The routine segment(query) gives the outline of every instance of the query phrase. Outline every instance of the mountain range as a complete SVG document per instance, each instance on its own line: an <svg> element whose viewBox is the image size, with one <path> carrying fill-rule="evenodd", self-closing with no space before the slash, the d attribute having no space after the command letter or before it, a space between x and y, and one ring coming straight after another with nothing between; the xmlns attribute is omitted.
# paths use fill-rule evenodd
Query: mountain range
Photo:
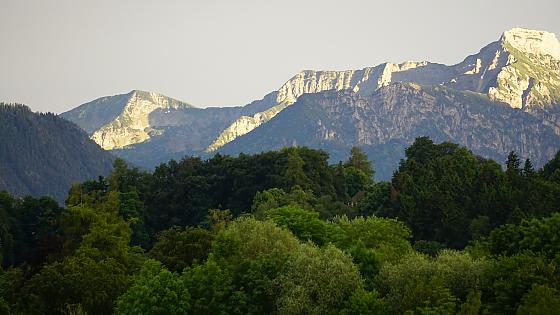
<svg viewBox="0 0 560 315"><path fill-rule="evenodd" d="M530 158L538 167L551 158L560 146L560 43L552 32L515 28L503 33L498 40L487 45L458 64L449 66L425 61L389 62L359 70L329 71L305 70L295 75L277 90L245 106L200 108L156 93L135 90L125 94L101 98L77 107L60 115L84 129L101 147L138 165L150 168L162 162L187 155L207 156L216 152L230 154L258 152L285 146L302 145L328 150L333 161L343 159L353 145L363 147L376 166L378 177L384 179L390 177L402 154L402 148L411 143L415 137L427 135L438 141L453 141L466 146L480 156L504 161L508 152L514 149L521 157Z"/></svg>

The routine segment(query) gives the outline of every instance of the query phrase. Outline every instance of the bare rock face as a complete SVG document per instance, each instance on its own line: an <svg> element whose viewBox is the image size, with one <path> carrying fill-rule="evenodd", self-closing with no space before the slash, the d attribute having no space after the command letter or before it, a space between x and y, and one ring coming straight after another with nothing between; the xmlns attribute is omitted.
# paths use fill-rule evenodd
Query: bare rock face
<svg viewBox="0 0 560 315"><path fill-rule="evenodd" d="M528 55L545 56L549 56L557 60L560 60L560 43L554 34L549 32L519 28L514 28L503 33L502 42L509 44L520 52Z"/></svg>
<svg viewBox="0 0 560 315"><path fill-rule="evenodd" d="M276 105L265 111L257 113L252 116L241 116L222 132L205 151L210 152L220 149L220 147L253 130L262 124L270 120L280 112L292 104L302 95L310 93L316 93L331 90L352 90L359 93L366 93L375 91L380 87L388 85L391 81L392 73L404 71L428 65L428 62L420 62L408 61L401 64L387 63L374 67L369 67L359 70L333 71L320 71L306 70L297 74L285 83L278 91L276 101Z"/></svg>
<svg viewBox="0 0 560 315"><path fill-rule="evenodd" d="M525 77L515 67L509 66L505 66L498 74L497 79L496 77L498 87L490 87L488 91L488 95L490 99L503 102L508 104L513 108L523 108L523 101L522 97L524 92L529 88L529 78Z"/></svg>
<svg viewBox="0 0 560 315"><path fill-rule="evenodd" d="M169 109L190 108L192 106L157 93L140 91L135 90L129 93L123 99L122 95L114 96L124 104L114 104L114 106L122 108L119 114L117 112L115 117L107 123L101 126L92 133L91 138L103 148L107 150L122 148L131 145L141 143L149 139L151 136L161 134L161 131L151 128L149 121L149 115L157 109ZM83 118L88 116L89 103L76 108L80 112L78 116ZM61 116L73 118L76 114L69 112ZM100 102L96 100L92 103Z"/></svg>
<svg viewBox="0 0 560 315"><path fill-rule="evenodd" d="M477 54L466 58L462 63L452 66L460 73L465 70L462 74L445 83L445 85L462 90L468 90L485 94L492 100L506 103L513 108L522 109L527 112L533 112L535 108L543 108L560 102L560 43L553 33L518 28L514 28L503 33L499 40L486 46Z"/></svg>
<svg viewBox="0 0 560 315"><path fill-rule="evenodd" d="M503 33L500 43L508 58L505 65L497 75L495 86L489 88L488 95L491 99L508 103L514 108L522 108L529 112L536 106L540 108L560 101L560 43L553 33L516 28Z"/></svg>
<svg viewBox="0 0 560 315"><path fill-rule="evenodd" d="M264 123L268 121L285 108L292 103L281 103L276 105L265 111L256 113L252 116L247 116L243 115L238 118L224 130L220 134L207 148L205 152L211 152L215 151L222 146L234 140L240 136L248 133Z"/></svg>

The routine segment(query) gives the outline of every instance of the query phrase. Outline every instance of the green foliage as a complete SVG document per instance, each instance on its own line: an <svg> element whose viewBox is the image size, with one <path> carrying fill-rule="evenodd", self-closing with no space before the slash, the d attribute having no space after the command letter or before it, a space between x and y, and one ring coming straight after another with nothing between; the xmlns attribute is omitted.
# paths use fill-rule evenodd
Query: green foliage
<svg viewBox="0 0 560 315"><path fill-rule="evenodd" d="M270 221L260 221L247 217L240 217L219 232L214 241L211 254L206 263L186 270L185 275L193 301L193 313L218 313L255 314L270 313L274 311L275 292L273 288L273 282L284 268L290 254L296 251L300 244L298 240L288 231L280 228Z"/></svg>
<svg viewBox="0 0 560 315"><path fill-rule="evenodd" d="M300 245L299 241L288 231L280 228L270 221L259 221L246 217L240 217L234 221L225 229L220 231L216 237L212 250L212 254L207 263L197 269L212 268L221 270L222 277L213 281L222 281L226 283L224 287L228 292L217 291L221 297L226 296L228 300L224 303L229 309L228 313L247 314L255 314L270 313L275 310L275 301L276 297L273 282L284 269L290 255L298 249ZM200 271L199 275L204 276L205 272ZM197 290L203 294L205 290ZM197 296L193 292L193 299Z"/></svg>
<svg viewBox="0 0 560 315"><path fill-rule="evenodd" d="M186 267L190 266L194 263L203 263L207 258L211 247L211 243L214 237L209 231L199 228L194 228L188 227L184 229L177 227L173 227L159 233L157 240L153 247L147 255L161 262L170 270L176 272L180 272Z"/></svg>
<svg viewBox="0 0 560 315"><path fill-rule="evenodd" d="M373 184L371 177L370 177L361 170L354 167L346 167L344 171L344 175L346 187L346 189L348 196L353 198L359 193L363 191Z"/></svg>
<svg viewBox="0 0 560 315"><path fill-rule="evenodd" d="M302 244L290 257L284 271L275 281L279 289L279 295L276 302L280 314L331 314L343 308L345 303L357 289L362 288L362 280L357 268L352 262L351 258L331 244L322 249L309 244Z"/></svg>
<svg viewBox="0 0 560 315"><path fill-rule="evenodd" d="M24 273L21 268L11 268L4 270L0 267L0 314L12 314L11 310L15 312L15 306L20 298L20 292L21 288L24 284L25 279L24 277Z"/></svg>
<svg viewBox="0 0 560 315"><path fill-rule="evenodd" d="M560 149L556 154L554 158L544 165L540 173L544 178L554 181L560 184Z"/></svg>
<svg viewBox="0 0 560 315"><path fill-rule="evenodd" d="M205 264L186 269L182 278L188 291L192 298L191 307L192 314L225 314L230 312L232 305L230 301L233 295L234 290L232 277L228 271L223 269L211 256Z"/></svg>
<svg viewBox="0 0 560 315"><path fill-rule="evenodd" d="M110 193L106 202L99 204L94 209L87 206L77 206L71 207L65 219L66 223L64 227L65 245L65 251L68 255L63 260L44 265L39 272L32 276L22 289L22 299L17 307L24 312L42 312L50 314L55 314L64 310L67 304L81 304L88 313L111 313L115 299L124 292L130 283L143 258L135 250L129 246L132 233L128 225L119 215L119 199L118 193Z"/></svg>
<svg viewBox="0 0 560 315"><path fill-rule="evenodd" d="M229 265L235 265L244 260L257 260L264 256L276 259L279 261L285 260L285 257L295 250L299 245L298 240L288 231L277 227L274 223L267 221L260 221L247 217L241 217L229 225L226 229L221 231L216 237L212 250L217 260L223 260Z"/></svg>
<svg viewBox="0 0 560 315"><path fill-rule="evenodd" d="M364 279L364 285L366 289L373 289L375 286L375 278L384 262L382 257L375 249L367 248L361 240L357 240L351 247L346 250L351 256L355 265L359 268L360 273Z"/></svg>
<svg viewBox="0 0 560 315"><path fill-rule="evenodd" d="M149 177L147 173L143 172L136 167L129 167L125 161L117 157L113 163L113 170L109 176L108 181L109 189L113 191L118 191L124 193L132 192L136 192L148 183L143 182Z"/></svg>
<svg viewBox="0 0 560 315"><path fill-rule="evenodd" d="M167 270L158 262L154 260L147 260L144 264L139 274L130 288L121 296L117 299L116 314L185 314L189 312L190 306L190 296L188 290L180 276Z"/></svg>
<svg viewBox="0 0 560 315"><path fill-rule="evenodd" d="M390 219L375 217L358 217L351 220L344 216L333 219L332 223L338 232L333 238L333 243L343 249L349 249L360 241L367 248L373 249L385 261L396 261L403 255L407 254L412 249L408 239L410 238L410 232L406 226L401 222L394 219Z"/></svg>
<svg viewBox="0 0 560 315"><path fill-rule="evenodd" d="M140 245L144 247L148 247L149 241L149 235L146 229L144 221L145 215L145 207L138 194L135 190L128 192L123 192L119 194L119 215L130 223L132 231L131 241L133 245Z"/></svg>
<svg viewBox="0 0 560 315"><path fill-rule="evenodd" d="M469 293L478 290L485 285L485 280L493 269L492 263L484 259L474 260L468 254L454 251L444 251L433 259L417 253L413 253L403 258L399 263L386 265L381 269L378 279L378 290L383 293L394 312L403 313L409 311L421 310L425 312L434 311L453 314L461 301L469 301Z"/></svg>
<svg viewBox="0 0 560 315"><path fill-rule="evenodd" d="M113 174L72 186L64 209L50 198L16 198L0 191L0 255L5 269L0 269L0 314L109 314L113 312L129 314L321 314L547 314L558 310L560 284L558 232L560 228L560 189L554 159L542 170L534 171L529 160L521 170L518 156L511 154L505 172L497 163L473 156L469 151L451 143L435 144L427 138L419 138L410 148L391 182L372 183L373 168L360 150L353 150L349 161L329 167L325 153L304 148L292 148L250 156L231 157L218 155L208 160L189 158L159 166L153 173L143 172L117 159ZM465 251L451 250L447 247L463 248L470 241Z"/></svg>
<svg viewBox="0 0 560 315"><path fill-rule="evenodd" d="M363 289L357 289L346 303L340 314L347 315L370 315L385 314L390 313L386 302L381 299L376 291L367 291Z"/></svg>
<svg viewBox="0 0 560 315"><path fill-rule="evenodd" d="M312 184L304 171L305 162L296 149L285 148L284 150L287 154L286 159L287 160L285 173L283 175L285 183L284 186L287 187L292 187L297 186L304 187L308 187Z"/></svg>
<svg viewBox="0 0 560 315"><path fill-rule="evenodd" d="M512 225L510 224L502 226L492 231L488 240L489 247L492 253L497 254L502 254L513 255L524 251L529 250L535 253L540 253L545 257L552 259L556 257L560 258L560 239L559 235L560 227L560 213L555 213L549 218L525 220L519 225Z"/></svg>
<svg viewBox="0 0 560 315"><path fill-rule="evenodd" d="M307 195L302 198L312 198L307 194L313 194L313 199L317 196L331 196L334 201L338 200L333 184L333 170L328 164L326 153L306 148L288 148L283 150L268 152L250 156L242 154L235 158L218 154L205 161L198 158L185 158L179 162L173 161L158 166L153 173L145 175L146 179L137 179L141 184L138 188L139 194L147 209L145 221L149 231L160 231L174 225L183 226L201 224L205 219L208 209L229 209L234 216L250 209L257 192L263 192L269 189L277 188L293 194L299 189ZM273 204L276 197L283 198L275 193L259 199L268 200ZM256 203L255 210L260 206Z"/></svg>
<svg viewBox="0 0 560 315"><path fill-rule="evenodd" d="M349 159L344 164L342 168L338 170L339 176L344 177L344 192L351 198L355 197L357 193L363 191L373 184L373 180L374 172L372 164L368 159L366 154L358 147L353 147L351 150Z"/></svg>
<svg viewBox="0 0 560 315"><path fill-rule="evenodd" d="M126 267L113 258L108 258L96 260L85 255L69 256L63 261L47 265L37 274L30 279L22 290L22 301L19 307L22 312L32 314L36 313L57 314L61 312L67 304L82 304L87 312L93 314L107 314L112 312L113 304L117 297L125 291L131 281L131 276Z"/></svg>
<svg viewBox="0 0 560 315"><path fill-rule="evenodd" d="M520 167L520 161L515 152L511 152L506 163L508 169L504 172L497 163L479 158L466 149L451 143L434 144L429 138L422 137L416 139L413 145L406 150L406 160L402 161L398 170L394 175L389 189L385 189L380 193L374 190L364 200L363 208L370 209L377 214L392 217L397 217L405 221L411 229L415 240L436 241L452 248L462 249L470 240L486 236L492 229L505 223L518 223L524 218L549 216L560 204L560 186L537 176L531 175L530 166L523 172Z"/></svg>
<svg viewBox="0 0 560 315"><path fill-rule="evenodd" d="M516 153L512 150L508 155L506 163L506 174L511 178L516 177L521 175L520 160Z"/></svg>
<svg viewBox="0 0 560 315"><path fill-rule="evenodd" d="M529 292L524 296L521 304L517 310L517 315L550 315L557 314L560 309L560 291L545 285L534 284Z"/></svg>
<svg viewBox="0 0 560 315"><path fill-rule="evenodd" d="M110 154L99 147L87 134L74 124L52 113L34 113L26 106L18 104L11 105L0 102L0 160L2 164L0 171L0 190L7 190L18 196L51 196L57 201L62 203L72 183L107 174L111 171L112 158Z"/></svg>
<svg viewBox="0 0 560 315"><path fill-rule="evenodd" d="M87 313L84 309L82 305L78 303L79 304L66 304L63 314L68 315L87 315Z"/></svg>
<svg viewBox="0 0 560 315"><path fill-rule="evenodd" d="M62 234L61 227L61 217L66 213L65 209L61 208L56 201L48 197L34 198L30 197L26 197L22 199L15 199L5 192L0 191L0 236L0 258L2 258L2 266L18 266L24 263L34 266L39 266L47 260L48 256L56 255L60 251Z"/></svg>
<svg viewBox="0 0 560 315"><path fill-rule="evenodd" d="M356 208L359 215L367 216L371 215L384 216L386 215L386 209L385 209L390 202L391 188L391 184L387 182L379 182L372 185L368 188L363 199L359 202Z"/></svg>
<svg viewBox="0 0 560 315"><path fill-rule="evenodd" d="M482 238L488 235L491 229L490 228L491 225L489 216L484 215L480 215L472 219L469 225L469 233L474 241Z"/></svg>
<svg viewBox="0 0 560 315"><path fill-rule="evenodd" d="M303 241L312 241L317 245L321 246L328 242L332 233L332 228L326 221L319 219L319 213L312 210L307 210L294 206L284 206L284 207L268 210L265 213L265 218L269 219L276 223L279 226L287 228L298 238Z"/></svg>
<svg viewBox="0 0 560 315"><path fill-rule="evenodd" d="M367 176L367 178L373 179L374 175L374 172L372 164L368 159L367 155L358 147L352 147L349 158L345 165L346 168L353 168L360 171Z"/></svg>
<svg viewBox="0 0 560 315"><path fill-rule="evenodd" d="M209 212L207 219L208 223L209 224L212 231L212 232L216 233L225 228L230 222L233 218L232 213L228 210L210 209Z"/></svg>
<svg viewBox="0 0 560 315"><path fill-rule="evenodd" d="M298 206L304 209L313 209L313 205L315 205L317 201L314 195L310 192L303 191L300 186L296 186L288 193L281 189L277 188L266 190L261 192L257 192L253 200L251 211L256 217L263 218L265 211L286 206Z"/></svg>
<svg viewBox="0 0 560 315"><path fill-rule="evenodd" d="M481 299L481 292L479 291L470 291L465 302L461 305L459 312L456 314L461 315L476 315L480 314L481 306L482 306Z"/></svg>
<svg viewBox="0 0 560 315"><path fill-rule="evenodd" d="M430 256L433 257L437 256L445 247L444 245L436 241L432 241L421 240L414 242L414 249L419 252Z"/></svg>
<svg viewBox="0 0 560 315"><path fill-rule="evenodd" d="M526 252L515 255L500 257L488 278L490 284L485 288L486 306L490 313L499 313L510 314L515 313L520 304L523 297L531 288L534 284L547 285L555 289L559 289L560 279L560 273L556 262L547 260L530 252Z"/></svg>
<svg viewBox="0 0 560 315"><path fill-rule="evenodd" d="M534 175L535 174L535 170L533 165L530 159L526 159L524 165L522 172L523 176L528 177L530 177Z"/></svg>

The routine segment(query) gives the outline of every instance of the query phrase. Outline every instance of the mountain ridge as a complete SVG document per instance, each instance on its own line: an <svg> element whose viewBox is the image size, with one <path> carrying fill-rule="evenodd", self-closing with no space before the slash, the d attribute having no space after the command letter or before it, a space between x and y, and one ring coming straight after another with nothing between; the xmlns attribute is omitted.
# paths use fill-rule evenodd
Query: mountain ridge
<svg viewBox="0 0 560 315"><path fill-rule="evenodd" d="M324 149L331 153L332 162L345 159L352 146L356 145L362 147L380 170L378 174L381 179L389 179L401 156L388 159L383 152L401 151L419 136L428 136L438 142L445 141L458 142L467 145L475 154L500 161L505 161L507 152L514 150L524 157L529 158L537 165L541 165L554 156L560 144L560 137L556 136L553 128L542 125L540 119L520 110L512 110L507 103L495 103L482 94L456 90L444 86L420 85L413 83L393 83L380 89L373 94L365 96L349 90L324 92L304 95L296 103L256 130L227 144L217 152L223 154L253 153L277 149L286 146L306 146Z"/></svg>
<svg viewBox="0 0 560 315"><path fill-rule="evenodd" d="M447 65L425 61L407 61L400 63L387 62L374 66L356 70L327 71L304 70L291 77L278 90L271 92L261 99L244 106L200 109L192 106L152 106L142 111L141 120L130 114L121 119L114 118L92 133L92 138L106 148L111 148L115 153L141 165L150 167L171 157L176 158L182 155L196 155L205 156L219 151L224 146L257 130L293 105L303 95L334 90L338 91L347 90L362 96L369 96L382 88L395 83L415 83L425 86L443 86L459 91L470 91L486 98L493 103L505 103L510 109L522 111L539 119L543 125L552 128L557 137L560 133L560 62L558 55L560 44L554 34L542 31L514 28L503 33L499 39L484 46L477 53L467 56L457 64ZM81 124L77 119L66 113L62 116ZM117 106L120 115L126 111ZM97 106L94 100L90 106ZM139 127L135 125L140 120Z"/></svg>
<svg viewBox="0 0 560 315"><path fill-rule="evenodd" d="M50 195L62 204L73 182L96 178L102 175L107 175L112 168L113 156L99 147L86 133L76 125L51 113L34 113L26 105L0 103L0 189L5 189L18 196L30 195L37 196Z"/></svg>

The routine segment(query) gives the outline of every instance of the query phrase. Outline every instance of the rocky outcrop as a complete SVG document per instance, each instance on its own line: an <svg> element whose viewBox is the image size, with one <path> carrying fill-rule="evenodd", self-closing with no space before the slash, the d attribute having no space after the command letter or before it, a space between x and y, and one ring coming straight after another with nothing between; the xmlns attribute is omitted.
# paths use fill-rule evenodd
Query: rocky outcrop
<svg viewBox="0 0 560 315"><path fill-rule="evenodd" d="M107 150L122 148L131 145L141 143L147 140L152 136L160 135L162 131L151 127L149 121L149 116L155 109L172 109L189 108L193 106L157 93L134 90L126 95L124 99L122 95L114 96L125 104L115 104L115 107L122 108L118 114L110 121L93 132L91 138L103 148ZM87 109L91 104L85 104L76 110L81 110L82 117L88 113ZM72 112L61 115L64 117L73 117Z"/></svg>
<svg viewBox="0 0 560 315"><path fill-rule="evenodd" d="M507 66L502 69L498 74L497 79L497 87L490 87L488 91L488 95L491 99L509 104L513 108L523 108L523 95L529 86L529 78L522 75L515 67Z"/></svg>
<svg viewBox="0 0 560 315"><path fill-rule="evenodd" d="M297 74L285 83L278 91L276 101L276 105L265 111L257 113L252 116L241 116L223 131L211 144L206 151L211 152L216 150L222 146L251 131L271 119L280 112L295 102L301 95L321 92L329 90L344 90L348 89L360 93L370 93L376 90L380 87L388 85L391 81L393 73L404 71L428 65L428 62L420 62L408 61L400 64L387 63L374 67L369 67L359 70L335 71L320 71L306 70Z"/></svg>
<svg viewBox="0 0 560 315"><path fill-rule="evenodd" d="M515 108L524 108L527 112L532 112L532 107L537 106L541 107L560 102L560 43L552 33L522 29L513 29L503 34L500 43L503 48L507 53L508 58L505 65L497 75L495 86L489 88L488 94L491 99L508 103Z"/></svg>
<svg viewBox="0 0 560 315"><path fill-rule="evenodd" d="M519 28L514 28L503 33L501 40L515 48L520 52L527 55L544 56L549 56L557 60L560 60L560 43L554 33L542 31Z"/></svg>
<svg viewBox="0 0 560 315"><path fill-rule="evenodd" d="M281 103L265 111L257 113L252 116L242 116L238 118L230 125L210 144L206 150L208 152L212 152L216 150L227 143L228 143L240 136L248 133L271 119L291 103Z"/></svg>

